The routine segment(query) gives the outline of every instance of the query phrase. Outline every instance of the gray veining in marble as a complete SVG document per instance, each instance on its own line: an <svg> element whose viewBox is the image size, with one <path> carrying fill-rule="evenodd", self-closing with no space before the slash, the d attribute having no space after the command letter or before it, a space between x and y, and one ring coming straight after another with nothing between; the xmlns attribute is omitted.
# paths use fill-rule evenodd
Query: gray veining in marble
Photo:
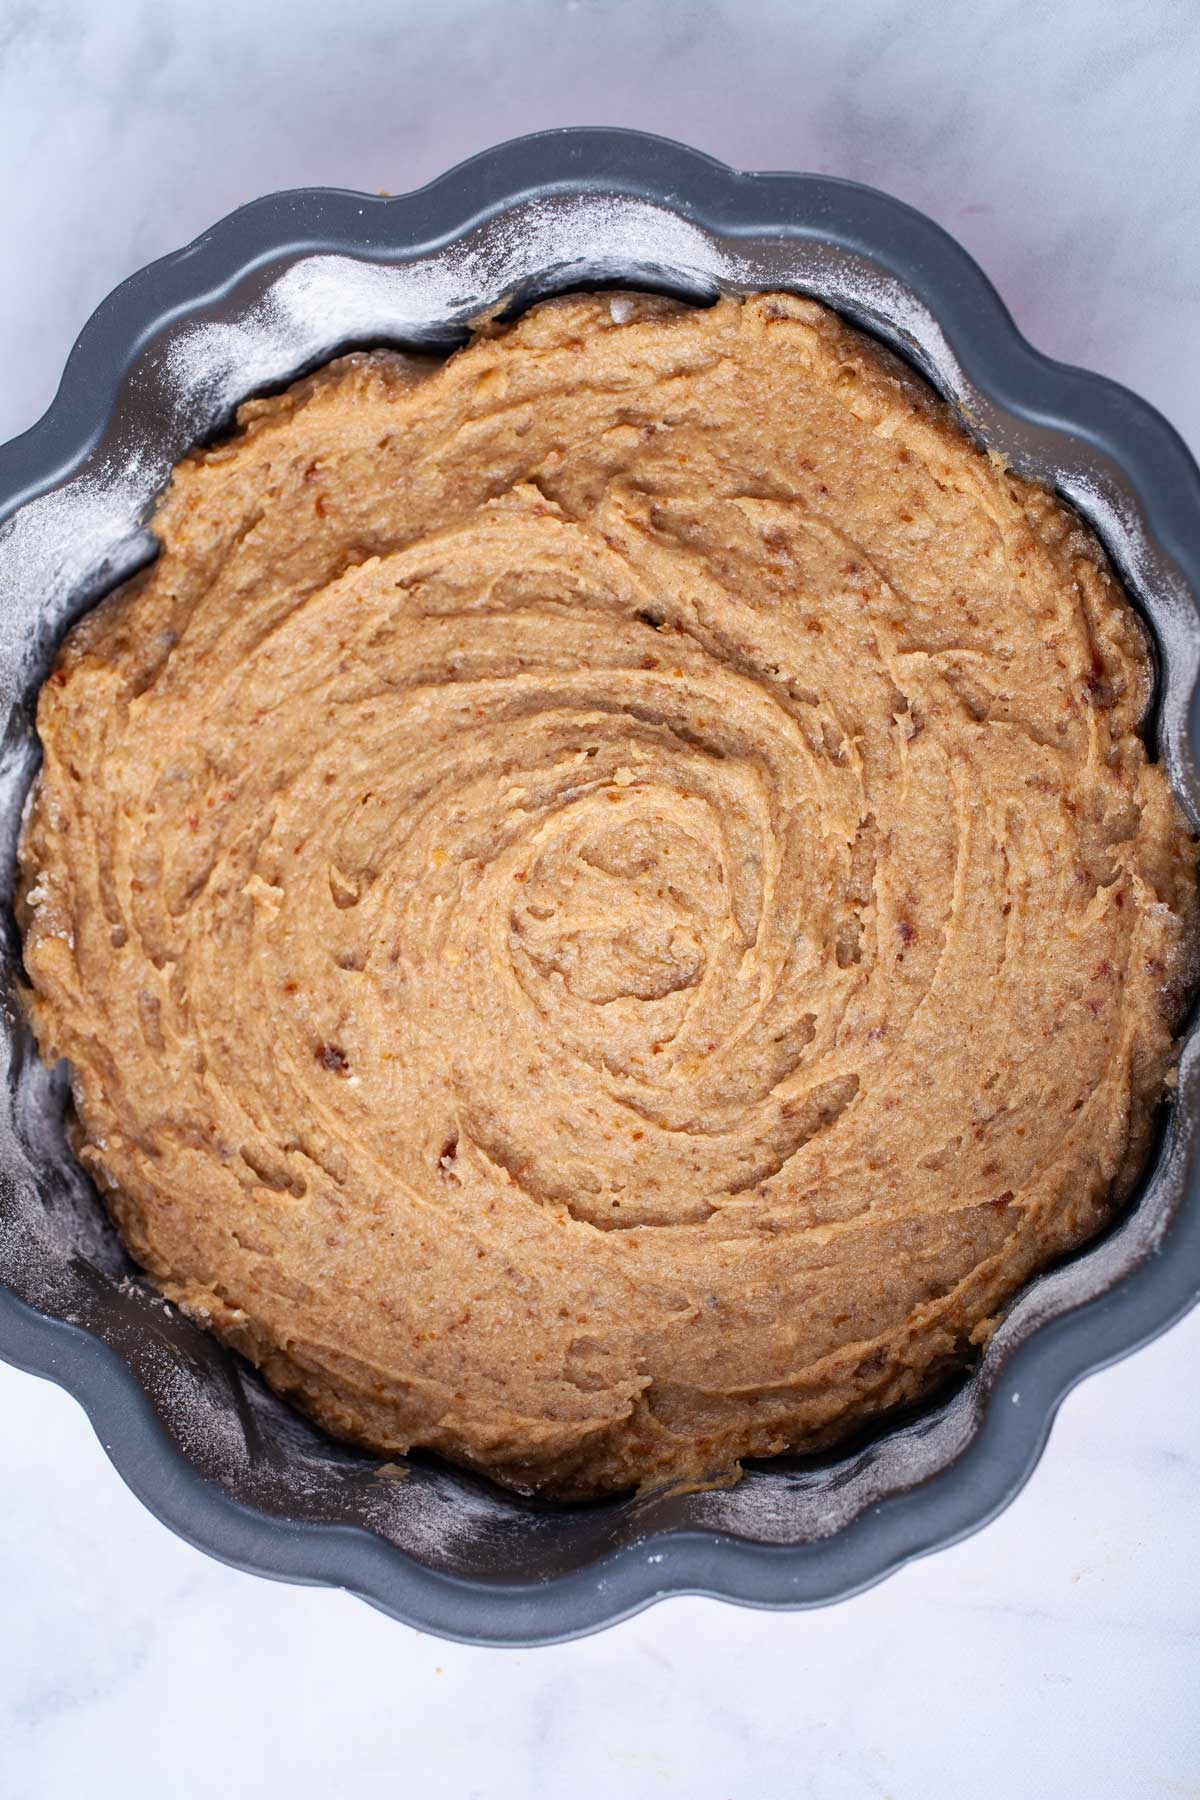
<svg viewBox="0 0 1200 1800"><path fill-rule="evenodd" d="M59 1391L0 1366L0 1595L0 1792L6 1799L263 1793L326 1800L376 1783L464 1800L563 1794L729 1800L1070 1796L1091 1800L1200 1795L1200 1739L1194 1695L1200 1620L1200 1571L1194 1551L1200 1465L1200 1312L1146 1351L1085 1384L1067 1403L1031 1486L988 1530L836 1610L779 1617L679 1600L581 1645L518 1654L465 1650L418 1636L338 1594L276 1586L220 1568L168 1535L120 1485L76 1405ZM884 185L937 217L979 257L1035 343L1137 387L1200 446L1200 9L1189 0L954 3L517 0L315 4L310 0L0 2L0 439L28 426L48 402L72 339L92 307L121 277L261 191L313 183L402 190L498 139L562 123L629 124L678 136L742 167L813 167Z"/></svg>

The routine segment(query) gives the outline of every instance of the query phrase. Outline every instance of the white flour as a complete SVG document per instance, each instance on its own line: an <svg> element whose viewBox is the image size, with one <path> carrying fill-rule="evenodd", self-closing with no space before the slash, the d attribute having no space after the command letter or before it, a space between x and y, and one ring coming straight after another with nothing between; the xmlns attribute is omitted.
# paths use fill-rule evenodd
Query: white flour
<svg viewBox="0 0 1200 1800"><path fill-rule="evenodd" d="M408 264L375 264L336 254L310 257L288 269L242 321L195 325L178 335L169 352L172 382L181 393L204 396L205 404L227 409L251 389L277 382L338 343L350 340L395 339L418 342L432 331L479 318L544 271L553 271L557 286L583 279L661 280L674 275L699 296L749 279L743 260L726 252L700 228L661 208L629 199L563 199L530 201L454 243Z"/></svg>

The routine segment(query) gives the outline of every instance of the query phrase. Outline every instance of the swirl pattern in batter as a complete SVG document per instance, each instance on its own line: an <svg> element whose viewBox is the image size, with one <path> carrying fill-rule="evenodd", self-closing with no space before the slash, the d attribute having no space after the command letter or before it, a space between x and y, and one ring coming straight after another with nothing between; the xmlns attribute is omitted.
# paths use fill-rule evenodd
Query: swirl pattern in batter
<svg viewBox="0 0 1200 1800"><path fill-rule="evenodd" d="M930 1386L992 1331L999 1311L1032 1272L1101 1227L1141 1171L1191 973L1195 850L1167 783L1137 735L1151 686L1143 632L1079 519L974 447L920 380L813 301L769 294L697 310L642 296L549 302L439 364L382 352L349 356L240 415L238 434L182 463L155 517L161 557L75 628L40 699L44 768L22 844L25 956L41 1053L71 1061L79 1145L133 1253L172 1298L220 1333L334 1432L386 1452L429 1446L521 1487L572 1498L668 1481L725 1479L744 1457L821 1445Z"/></svg>

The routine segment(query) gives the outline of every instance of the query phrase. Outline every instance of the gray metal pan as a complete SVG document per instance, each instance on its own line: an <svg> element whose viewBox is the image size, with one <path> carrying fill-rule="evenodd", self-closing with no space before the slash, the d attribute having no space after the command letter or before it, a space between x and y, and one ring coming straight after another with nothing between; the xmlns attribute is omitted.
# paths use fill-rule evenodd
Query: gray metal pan
<svg viewBox="0 0 1200 1800"><path fill-rule="evenodd" d="M355 344L453 347L476 316L577 286L640 286L705 300L721 291L781 286L815 294L901 352L931 380L980 439L1069 498L1092 522L1144 615L1157 649L1160 691L1146 732L1193 821L1200 820L1196 688L1200 656L1200 474L1180 439L1151 407L1107 380L1044 358L1023 339L979 267L932 221L879 192L819 176L737 173L679 145L636 133L587 129L527 137L480 156L418 192L389 199L322 189L279 194L249 205L115 290L83 329L49 413L0 452L0 1046L0 1355L67 1388L83 1403L117 1469L153 1512L188 1540L228 1562L282 1579L340 1585L421 1628L476 1642L530 1644L583 1634L671 1593L700 1592L769 1608L829 1603L983 1524L1014 1496L1038 1459L1059 1402L1074 1383L1168 1327L1200 1294L1200 1184L1191 1165L1200 1057L1191 1031L1154 1162L1134 1203L1104 1237L1019 1295L979 1365L933 1403L832 1456L759 1465L731 1491L628 1499L572 1509L522 1500L430 1458L401 1471L333 1443L268 1392L252 1370L160 1300L129 1262L64 1140L65 1078L41 1069L14 995L21 955L11 910L16 834L37 761L32 704L66 624L154 550L144 522L176 459L228 424L236 404Z"/></svg>

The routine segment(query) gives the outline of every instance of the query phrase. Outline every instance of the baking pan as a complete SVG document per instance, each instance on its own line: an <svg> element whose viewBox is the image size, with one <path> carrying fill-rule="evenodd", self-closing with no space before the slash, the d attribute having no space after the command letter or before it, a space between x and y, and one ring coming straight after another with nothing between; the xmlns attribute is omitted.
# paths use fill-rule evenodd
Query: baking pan
<svg viewBox="0 0 1200 1800"><path fill-rule="evenodd" d="M704 301L721 292L780 286L814 294L909 358L954 406L970 430L1024 473L1048 481L1090 519L1150 625L1161 679L1148 734L1194 824L1200 817L1195 755L1200 628L1200 474L1178 436L1151 407L1111 382L1042 357L1022 338L980 268L932 221L884 194L834 179L796 174L739 174L685 147L638 133L584 129L525 137L474 159L416 193L387 198L324 189L282 193L251 204L117 288L85 326L48 414L0 452L0 876L3 894L0 1006L6 1074L0 1099L0 1354L64 1385L82 1402L119 1473L162 1521L226 1562L284 1579L340 1585L421 1628L475 1642L529 1644L583 1634L672 1593L699 1592L772 1608L834 1601L986 1522L1019 1490L1043 1448L1057 1405L1075 1382L1163 1330L1195 1301L1200 1285L1200 1189L1191 1159L1200 1055L1189 1031L1174 1104L1164 1110L1156 1158L1135 1201L1101 1240L1031 1284L1014 1302L980 1363L933 1403L833 1455L758 1465L732 1490L626 1499L571 1508L522 1499L431 1458L391 1465L336 1444L268 1392L254 1371L161 1300L124 1255L96 1194L65 1146L65 1074L42 1069L15 997L20 951L11 908L19 818L38 760L32 707L60 636L80 611L154 552L144 520L178 457L230 424L235 405L354 345L453 348L475 318L578 286L637 285Z"/></svg>

